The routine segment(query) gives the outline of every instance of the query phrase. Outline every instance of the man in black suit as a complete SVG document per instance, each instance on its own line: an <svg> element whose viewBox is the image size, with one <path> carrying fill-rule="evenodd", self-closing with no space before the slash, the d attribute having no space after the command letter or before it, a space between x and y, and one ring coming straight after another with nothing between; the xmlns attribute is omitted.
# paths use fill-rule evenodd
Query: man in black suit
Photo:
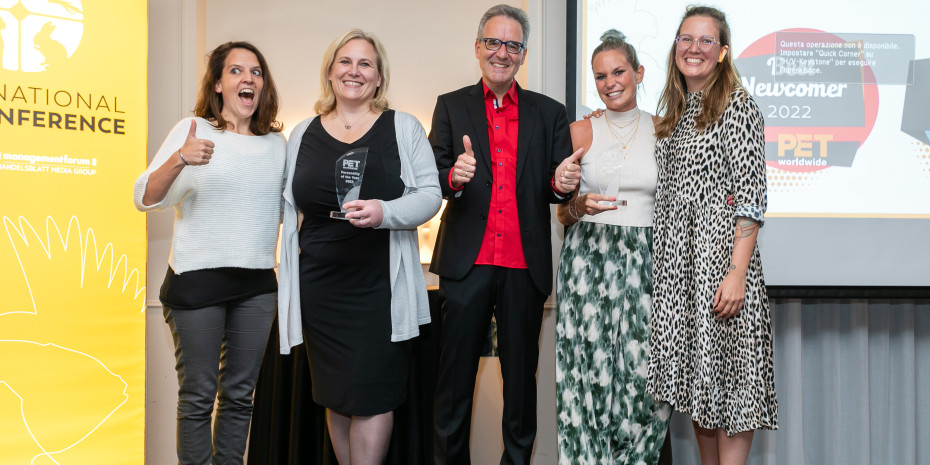
<svg viewBox="0 0 930 465"><path fill-rule="evenodd" d="M536 377L543 306L552 289L552 264L550 234L550 204L569 200L580 180L579 151L573 154L565 107L543 95L521 89L513 79L525 58L529 25L525 12L505 4L489 8L480 23L474 50L482 71L481 82L438 97L429 138L436 158L443 195L449 201L443 214L430 270L440 276L440 298L442 306L442 348L435 404L435 464L470 464L469 439L473 394L479 358L493 313L496 317L504 399L503 426L504 451L500 464L529 464L536 433Z"/></svg>

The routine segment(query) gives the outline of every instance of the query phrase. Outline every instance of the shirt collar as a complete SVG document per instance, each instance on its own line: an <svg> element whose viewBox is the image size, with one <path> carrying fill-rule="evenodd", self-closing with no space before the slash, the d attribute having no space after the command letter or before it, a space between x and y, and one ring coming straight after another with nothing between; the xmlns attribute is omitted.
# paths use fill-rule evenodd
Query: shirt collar
<svg viewBox="0 0 930 465"><path fill-rule="evenodd" d="M510 87L506 93L504 97L505 101L509 97L510 101L514 103L514 104L518 104L518 99L517 84L514 78ZM482 79L482 85L485 98L486 102L492 100L497 97L492 90L491 91ZM503 105L506 102L498 102Z"/></svg>

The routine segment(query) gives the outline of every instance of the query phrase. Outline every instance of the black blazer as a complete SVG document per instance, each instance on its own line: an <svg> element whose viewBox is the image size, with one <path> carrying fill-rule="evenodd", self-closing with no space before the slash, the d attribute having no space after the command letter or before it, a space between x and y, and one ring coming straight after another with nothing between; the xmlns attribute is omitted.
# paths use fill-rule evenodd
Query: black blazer
<svg viewBox="0 0 930 465"><path fill-rule="evenodd" d="M438 97L429 138L436 160L443 197L449 201L443 213L429 271L443 277L459 280L468 273L477 258L486 228L493 182L483 85L478 83ZM552 288L552 264L549 204L566 201L570 195L562 199L556 196L550 183L558 165L573 152L565 106L546 96L517 87L519 111L519 125L517 149L516 194L521 236L526 262L533 281L540 291L548 296ZM477 162L475 177L459 192L449 187L449 173L459 154L464 152L463 135L469 136Z"/></svg>

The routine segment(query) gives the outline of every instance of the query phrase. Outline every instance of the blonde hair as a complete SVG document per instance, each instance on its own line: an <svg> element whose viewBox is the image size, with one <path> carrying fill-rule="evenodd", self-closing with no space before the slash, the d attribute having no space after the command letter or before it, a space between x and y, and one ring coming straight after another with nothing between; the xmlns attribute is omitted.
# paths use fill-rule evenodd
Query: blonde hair
<svg viewBox="0 0 930 465"><path fill-rule="evenodd" d="M695 120L697 130L702 131L716 122L724 112L728 103L730 94L737 88L741 87L739 75L734 64L732 50L728 50L722 61L715 67L703 90L701 111ZM677 45L674 41L669 52L666 82L659 101L657 113L662 115L656 127L656 137L661 138L667 137L671 134L685 110L687 89L686 82L675 61ZM682 19L675 37L680 34L681 24L687 19L694 16L703 16L713 19L718 31L720 45L730 47L730 30L724 13L716 8L704 6L689 6Z"/></svg>
<svg viewBox="0 0 930 465"><path fill-rule="evenodd" d="M329 79L329 75L339 50L351 40L359 39L367 41L374 48L376 56L376 65L378 73L381 78L381 85L377 88L370 104L372 110L378 112L389 110L389 103L386 96L390 80L389 63L385 48L379 39L373 35L355 27L344 33L330 44L324 54L321 67L321 94L314 106L314 111L321 115L327 115L335 109L336 102L332 84Z"/></svg>
<svg viewBox="0 0 930 465"><path fill-rule="evenodd" d="M615 29L609 29L602 34L600 38L601 42L593 51L591 61L592 66L597 55L605 51L614 50L620 51L634 70L638 69L640 65L636 52L632 45L626 41L626 36L621 32Z"/></svg>

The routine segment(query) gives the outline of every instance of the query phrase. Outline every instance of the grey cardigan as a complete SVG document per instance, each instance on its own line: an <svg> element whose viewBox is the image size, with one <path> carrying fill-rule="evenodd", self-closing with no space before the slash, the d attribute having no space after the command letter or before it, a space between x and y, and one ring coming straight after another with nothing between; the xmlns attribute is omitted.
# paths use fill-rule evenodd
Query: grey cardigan
<svg viewBox="0 0 930 465"><path fill-rule="evenodd" d="M401 165L401 178L407 187L416 187L417 191L391 201L379 201L383 211L383 220L378 229L390 229L390 283L392 291L391 306L391 340L395 342L413 338L419 334L419 325L430 323L429 304L419 254L416 227L433 217L440 208L441 194L433 152L422 127L416 118L409 114L397 111L395 115L395 128ZM290 135L287 150L287 179L283 193L284 211L279 272L278 319L281 353L288 354L291 348L303 342L299 285L298 211L293 195L292 187L297 155L304 134L312 118L297 125Z"/></svg>

